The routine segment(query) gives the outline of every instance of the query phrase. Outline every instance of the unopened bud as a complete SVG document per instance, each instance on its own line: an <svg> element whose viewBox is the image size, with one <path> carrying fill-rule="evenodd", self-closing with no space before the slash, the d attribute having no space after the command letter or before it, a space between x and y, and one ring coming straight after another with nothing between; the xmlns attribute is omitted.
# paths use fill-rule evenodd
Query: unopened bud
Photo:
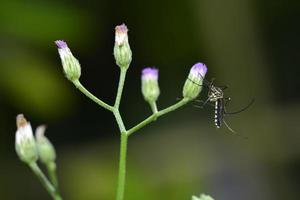
<svg viewBox="0 0 300 200"><path fill-rule="evenodd" d="M126 70L129 66L131 62L132 58L132 53L129 45L128 38L128 30L126 25L124 24L120 25L115 27L115 40L114 51L114 55L116 62L116 64L121 68L125 68Z"/></svg>
<svg viewBox="0 0 300 200"><path fill-rule="evenodd" d="M81 74L81 69L79 61L74 57L70 49L68 48L67 43L62 40L59 40L55 41L56 46L57 44L59 54L60 56L63 67L64 72L66 76L70 81L74 81L79 79Z"/></svg>
<svg viewBox="0 0 300 200"><path fill-rule="evenodd" d="M22 161L29 164L37 161L38 157L38 154L35 140L33 136L32 128L29 122L24 118L23 114L19 114L16 119L17 129L15 139L15 147L17 154Z"/></svg>
<svg viewBox="0 0 300 200"><path fill-rule="evenodd" d="M158 83L158 70L154 68L146 68L142 70L142 74L141 78L142 84L142 93L144 97L145 100L151 104L157 101L160 91Z"/></svg>
<svg viewBox="0 0 300 200"><path fill-rule="evenodd" d="M44 126L39 126L36 130L36 140L39 157L40 161L45 164L48 165L55 162L56 157L56 153L54 147L45 135L44 133L46 127Z"/></svg>
<svg viewBox="0 0 300 200"><path fill-rule="evenodd" d="M196 63L191 69L187 79L186 80L186 81L183 88L183 97L188 99L191 100L195 99L198 96L202 89L202 86L205 75L207 72L207 67L202 63Z"/></svg>
<svg viewBox="0 0 300 200"><path fill-rule="evenodd" d="M213 198L208 195L202 194L201 193L200 197L194 196L192 196L192 200L215 200Z"/></svg>

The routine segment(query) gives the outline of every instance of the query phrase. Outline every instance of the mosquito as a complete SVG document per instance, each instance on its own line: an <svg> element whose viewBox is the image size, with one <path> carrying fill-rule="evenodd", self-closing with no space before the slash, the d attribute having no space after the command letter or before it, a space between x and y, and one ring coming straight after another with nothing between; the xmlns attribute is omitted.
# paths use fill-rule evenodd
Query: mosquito
<svg viewBox="0 0 300 200"><path fill-rule="evenodd" d="M229 125L224 119L225 115L228 115L237 114L244 111L250 107L254 102L254 98L243 108L237 111L233 112L227 112L226 107L228 103L231 99L229 97L225 97L224 94L224 90L228 88L227 86L223 86L219 87L213 84L214 80L213 78L211 82L206 81L203 77L203 83L208 86L208 97L205 101L197 100L196 101L203 103L201 107L203 108L207 103L213 103L215 112L214 118L215 126L218 128L222 127L221 126L223 122L227 128L233 133L236 133ZM190 80L191 81L196 84L200 86L200 85Z"/></svg>

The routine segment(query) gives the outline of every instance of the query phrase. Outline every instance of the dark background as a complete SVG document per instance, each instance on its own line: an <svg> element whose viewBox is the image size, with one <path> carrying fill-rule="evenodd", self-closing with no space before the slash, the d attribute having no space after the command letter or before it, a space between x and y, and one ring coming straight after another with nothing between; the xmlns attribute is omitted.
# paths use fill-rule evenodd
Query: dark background
<svg viewBox="0 0 300 200"><path fill-rule="evenodd" d="M128 170L126 196L128 200L168 199L177 200L190 199L191 194L208 193L218 200L262 200L299 199L300 173L299 116L300 112L299 95L300 37L300 0L229 0L225 1L209 0L95 1L34 1L0 0L0 13L0 200L51 199L25 164L19 161L14 151L15 117L18 113L24 113L34 128L40 124L48 124L47 135L54 144L58 154L58 170L63 199L82 200L114 200L117 174L119 133L113 116L82 95L64 76L54 40L65 39L82 66L81 81L90 91L103 100L112 104L116 93L119 69L114 63L112 52L114 41L114 27L124 22L128 26L130 43L133 53L133 61L128 72L121 108L126 126L131 127L152 113L140 92L140 70L146 66L156 66L160 71L159 81L161 92L158 105L161 109L176 102L190 68L195 62L203 61L208 67L207 79L216 77L216 84L230 86L225 94L233 99L227 109L235 111L246 105L253 97L257 100L249 110L233 116L229 116L225 119L238 134L233 136L225 126L217 130L214 126L213 118L214 110L209 106L204 109L195 108L193 103L158 120L130 137L128 153ZM205 98L204 91L201 98Z"/></svg>

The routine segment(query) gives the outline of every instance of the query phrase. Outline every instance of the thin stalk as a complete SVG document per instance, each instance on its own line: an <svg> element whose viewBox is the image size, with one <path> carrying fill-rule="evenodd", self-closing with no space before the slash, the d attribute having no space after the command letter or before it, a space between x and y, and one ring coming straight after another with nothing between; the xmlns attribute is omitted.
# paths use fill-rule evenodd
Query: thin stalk
<svg viewBox="0 0 300 200"><path fill-rule="evenodd" d="M189 102L190 100L186 98L181 99L178 103L177 101L177 103L162 110L157 113L158 118L159 117L166 114L179 108L183 106Z"/></svg>
<svg viewBox="0 0 300 200"><path fill-rule="evenodd" d="M118 180L117 193L116 200L123 200L124 198L125 183L126 171L126 162L127 148L127 144L128 136L125 131L122 134L121 132L120 150L119 168L118 176Z"/></svg>
<svg viewBox="0 0 300 200"><path fill-rule="evenodd" d="M73 80L73 83L76 87L77 88L84 94L93 101L102 107L112 112L114 111L114 107L111 106L99 99L91 93L81 84L79 80L75 80L74 82Z"/></svg>
<svg viewBox="0 0 300 200"><path fill-rule="evenodd" d="M56 165L53 161L51 164L50 162L47 166L47 168L50 180L51 180L51 182L57 191L58 191L58 183L56 171Z"/></svg>
<svg viewBox="0 0 300 200"><path fill-rule="evenodd" d="M113 113L117 122L119 129L122 134L123 131L125 135L126 133L125 134L126 130L126 129L124 124L122 118L118 109L115 109Z"/></svg>
<svg viewBox="0 0 300 200"><path fill-rule="evenodd" d="M153 113L157 113L158 111L156 102L152 102L151 104L150 102L151 109Z"/></svg>
<svg viewBox="0 0 300 200"><path fill-rule="evenodd" d="M138 124L127 131L127 135L130 135L143 127L153 121L157 118L168 113L177 109L181 107L187 103L189 102L189 100L184 98L175 104L155 113L154 113L150 116Z"/></svg>
<svg viewBox="0 0 300 200"><path fill-rule="evenodd" d="M52 185L44 174L38 166L36 162L29 164L30 167L34 173L38 178L49 194L52 196L53 200L62 200L62 198L53 185Z"/></svg>
<svg viewBox="0 0 300 200"><path fill-rule="evenodd" d="M117 189L116 200L123 200L124 198L125 183L126 171L126 163L127 147L127 143L128 137L126 133L126 129L119 111L119 108L122 96L125 81L127 69L123 68L121 68L119 81L117 93L114 106L113 109L114 109L113 113L117 122L119 129L121 133L120 138L121 136L120 147L119 170L118 175L118 182Z"/></svg>
<svg viewBox="0 0 300 200"><path fill-rule="evenodd" d="M124 85L126 76L127 69L121 68L120 73L118 88L117 94L116 97L114 107L115 109L119 109L119 107L122 95Z"/></svg>

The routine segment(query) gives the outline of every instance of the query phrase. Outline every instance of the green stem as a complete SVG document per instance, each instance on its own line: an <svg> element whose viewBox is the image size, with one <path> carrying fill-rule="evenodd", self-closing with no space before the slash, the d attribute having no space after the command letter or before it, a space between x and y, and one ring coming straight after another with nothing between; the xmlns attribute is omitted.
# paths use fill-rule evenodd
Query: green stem
<svg viewBox="0 0 300 200"><path fill-rule="evenodd" d="M126 75L127 69L123 68L121 68L119 81L118 86L117 94L116 96L115 103L113 109L114 109L113 112L114 115L120 130L120 132L126 132L126 129L119 111L119 108L123 91Z"/></svg>
<svg viewBox="0 0 300 200"><path fill-rule="evenodd" d="M126 133L126 129L119 111L119 108L121 100L123 90L124 86L127 69L121 68L119 81L117 93L114 106L113 109L113 113L117 122L119 129L121 133L120 150L119 167L118 178L118 182L116 200L123 200L124 198L125 183L126 171L126 163L127 145L127 141L128 137Z"/></svg>
<svg viewBox="0 0 300 200"><path fill-rule="evenodd" d="M153 113L157 113L158 111L156 102L151 102L153 103L150 103L151 108Z"/></svg>
<svg viewBox="0 0 300 200"><path fill-rule="evenodd" d="M153 114L129 130L127 131L122 119L119 109L120 104L122 96L125 80L127 69L121 69L119 81L117 93L114 106L111 106L102 101L89 92L78 80L73 81L73 84L84 94L93 101L102 107L114 113L114 115L121 133L120 156L119 164L118 181L116 200L123 200L124 198L125 183L126 169L126 162L127 146L128 136L135 132L156 119L161 116L179 108L180 107L186 104L189 100L185 98L173 105L160 111L158 111L156 103L150 104ZM55 185L57 182L56 175L51 172L49 172L52 181ZM47 183L46 186L50 184L52 188L49 192L52 191L57 192L52 194L58 194L58 193L48 180L44 180L44 176L43 182ZM59 198L53 200L62 200L58 195Z"/></svg>
<svg viewBox="0 0 300 200"><path fill-rule="evenodd" d="M114 107L115 109L119 109L119 107L122 95L124 85L126 76L127 69L121 68L119 81L117 95L115 101Z"/></svg>
<svg viewBox="0 0 300 200"><path fill-rule="evenodd" d="M62 198L53 185L52 185L44 174L38 166L36 162L29 164L30 167L34 173L38 178L47 191L52 197L55 200L62 200Z"/></svg>
<svg viewBox="0 0 300 200"><path fill-rule="evenodd" d="M127 135L130 135L143 127L153 121L157 118L168 113L177 109L181 107L187 103L189 102L189 100L184 98L185 99L183 99L175 104L156 113L154 113L150 116L138 124L127 131Z"/></svg>
<svg viewBox="0 0 300 200"><path fill-rule="evenodd" d="M118 125L119 129L122 134L123 131L126 135L126 129L124 124L122 118L118 109L115 109L113 112L114 115Z"/></svg>
<svg viewBox="0 0 300 200"><path fill-rule="evenodd" d="M47 168L49 176L50 179L53 185L58 192L58 182L56 172L56 165L53 161L52 163L47 164Z"/></svg>
<svg viewBox="0 0 300 200"><path fill-rule="evenodd" d="M128 134L127 136L126 132L123 132L122 134L121 132L120 150L119 168L118 176L118 180L117 193L116 200L123 200L124 198L125 183L126 171L126 162L127 146Z"/></svg>
<svg viewBox="0 0 300 200"><path fill-rule="evenodd" d="M101 100L96 97L91 93L81 84L79 80L75 80L74 82L73 80L73 83L76 87L77 88L84 94L93 101L102 107L112 112L114 111L114 107L111 106Z"/></svg>
<svg viewBox="0 0 300 200"><path fill-rule="evenodd" d="M190 100L186 98L181 99L178 103L177 101L177 103L162 110L157 113L158 118L159 117L166 114L179 108L183 106L189 102Z"/></svg>

